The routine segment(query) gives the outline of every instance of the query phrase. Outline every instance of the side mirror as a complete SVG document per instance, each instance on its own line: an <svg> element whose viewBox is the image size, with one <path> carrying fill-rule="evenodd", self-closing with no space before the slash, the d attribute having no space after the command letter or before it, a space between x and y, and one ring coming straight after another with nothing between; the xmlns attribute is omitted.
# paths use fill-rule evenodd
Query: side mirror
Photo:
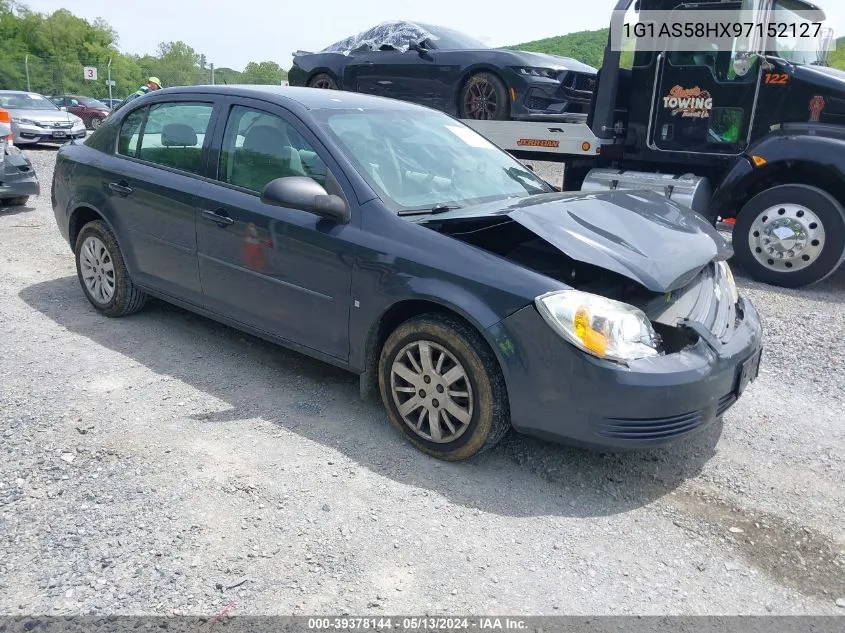
<svg viewBox="0 0 845 633"><path fill-rule="evenodd" d="M737 53L732 64L734 73L739 77L743 77L748 74L754 61L754 57L747 53Z"/></svg>
<svg viewBox="0 0 845 633"><path fill-rule="evenodd" d="M410 40L408 50L417 52L421 56L422 56L428 53L427 49L421 46L420 43L413 41L415 40Z"/></svg>
<svg viewBox="0 0 845 633"><path fill-rule="evenodd" d="M262 192L261 199L265 204L302 210L336 222L340 224L345 224L349 222L351 217L349 208L346 202L339 196L328 194L322 186L311 178L299 176L277 178L268 183Z"/></svg>

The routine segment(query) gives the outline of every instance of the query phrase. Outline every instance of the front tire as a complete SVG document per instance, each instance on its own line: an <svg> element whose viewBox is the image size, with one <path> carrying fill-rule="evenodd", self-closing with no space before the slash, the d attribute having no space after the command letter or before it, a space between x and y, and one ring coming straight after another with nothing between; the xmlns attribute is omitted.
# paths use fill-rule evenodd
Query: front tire
<svg viewBox="0 0 845 633"><path fill-rule="evenodd" d="M80 232L76 240L75 255L78 278L85 295L96 310L105 316L114 317L126 316L140 310L146 302L147 295L135 286L129 275L121 252L113 234L103 221L98 220L87 223Z"/></svg>
<svg viewBox="0 0 845 633"><path fill-rule="evenodd" d="M755 280L782 287L797 288L817 283L832 274L845 258L845 209L838 200L822 189L806 185L780 185L766 190L752 198L740 211L733 230L733 247L737 261Z"/></svg>
<svg viewBox="0 0 845 633"><path fill-rule="evenodd" d="M481 72L471 76L463 87L460 94L459 110L460 118L480 120L507 120L509 116L508 92L504 83L494 74L486 72Z"/></svg>
<svg viewBox="0 0 845 633"><path fill-rule="evenodd" d="M313 88L334 90L338 90L338 85L334 78L327 73L318 73L308 81L308 87Z"/></svg>
<svg viewBox="0 0 845 633"><path fill-rule="evenodd" d="M510 430L509 410L506 388L498 362L482 337L470 326L451 316L432 314L414 318L400 325L388 338L382 350L379 363L379 387L390 421L420 451L446 461L465 460L492 447Z"/></svg>
<svg viewBox="0 0 845 633"><path fill-rule="evenodd" d="M90 128L93 130L97 130L100 126L102 122L101 118L95 116L91 118L90 123Z"/></svg>

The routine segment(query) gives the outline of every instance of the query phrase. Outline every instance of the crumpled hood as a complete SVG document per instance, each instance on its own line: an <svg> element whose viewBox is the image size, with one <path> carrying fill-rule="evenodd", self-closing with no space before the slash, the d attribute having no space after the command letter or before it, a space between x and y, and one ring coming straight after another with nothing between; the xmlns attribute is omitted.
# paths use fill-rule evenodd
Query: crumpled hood
<svg viewBox="0 0 845 633"><path fill-rule="evenodd" d="M656 193L647 191L611 191L613 192L543 194L515 200L481 205L425 217L419 223L428 224L473 220L506 215L573 259L600 267L634 280L653 292L668 292L686 286L710 261L729 258L733 253L729 244L702 216Z"/></svg>

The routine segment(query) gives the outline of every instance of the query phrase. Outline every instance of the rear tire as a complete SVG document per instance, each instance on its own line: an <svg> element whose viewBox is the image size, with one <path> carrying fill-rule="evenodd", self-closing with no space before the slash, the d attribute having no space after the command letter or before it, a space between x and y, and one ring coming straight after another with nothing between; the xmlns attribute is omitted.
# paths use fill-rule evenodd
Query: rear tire
<svg viewBox="0 0 845 633"><path fill-rule="evenodd" d="M508 98L508 92L504 83L494 74L486 72L481 72L471 76L464 85L460 93L459 110L460 118L480 120L508 120L510 109Z"/></svg>
<svg viewBox="0 0 845 633"><path fill-rule="evenodd" d="M400 325L386 340L379 361L379 389L391 423L420 451L442 460L455 461L466 459L494 447L510 429L509 410L506 387L497 359L479 333L470 326L454 317L438 314L418 316Z"/></svg>
<svg viewBox="0 0 845 633"><path fill-rule="evenodd" d="M820 188L806 185L780 185L763 191L747 202L738 215L733 231L733 246L736 259L752 278L765 283L788 288L799 288L819 282L833 273L845 258L845 208L836 198Z"/></svg>
<svg viewBox="0 0 845 633"><path fill-rule="evenodd" d="M318 73L309 80L308 87L314 88L336 90L339 88L337 83L333 77L327 73Z"/></svg>
<svg viewBox="0 0 845 633"><path fill-rule="evenodd" d="M104 222L97 220L84 225L77 238L75 248L75 255L78 279L86 297L97 311L109 317L123 317L139 311L145 304L147 295L136 287L129 276L121 251L113 234Z"/></svg>
<svg viewBox="0 0 845 633"><path fill-rule="evenodd" d="M101 118L96 116L91 118L90 123L90 128L93 130L97 130L100 126L102 122Z"/></svg>
<svg viewBox="0 0 845 633"><path fill-rule="evenodd" d="M29 200L29 196L20 196L17 197L0 200L0 204L7 206L25 206Z"/></svg>

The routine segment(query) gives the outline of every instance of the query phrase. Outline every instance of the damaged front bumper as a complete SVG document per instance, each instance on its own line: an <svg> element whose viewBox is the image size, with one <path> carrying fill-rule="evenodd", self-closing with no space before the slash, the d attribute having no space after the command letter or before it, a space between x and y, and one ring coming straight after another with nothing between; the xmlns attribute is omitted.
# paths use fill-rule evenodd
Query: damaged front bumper
<svg viewBox="0 0 845 633"><path fill-rule="evenodd" d="M5 147L5 154L0 162L0 199L9 199L40 195L40 184L35 171L29 158L13 146Z"/></svg>
<svg viewBox="0 0 845 633"><path fill-rule="evenodd" d="M752 304L741 298L737 304L736 329L727 343L701 337L692 345L678 352L630 362L624 365L590 356L573 347L548 326L533 305L523 308L490 329L491 338L496 344L508 389L512 425L517 431L555 441L592 447L639 448L661 445L702 430L734 404L748 383L757 376L762 348L762 334L760 320Z"/></svg>

